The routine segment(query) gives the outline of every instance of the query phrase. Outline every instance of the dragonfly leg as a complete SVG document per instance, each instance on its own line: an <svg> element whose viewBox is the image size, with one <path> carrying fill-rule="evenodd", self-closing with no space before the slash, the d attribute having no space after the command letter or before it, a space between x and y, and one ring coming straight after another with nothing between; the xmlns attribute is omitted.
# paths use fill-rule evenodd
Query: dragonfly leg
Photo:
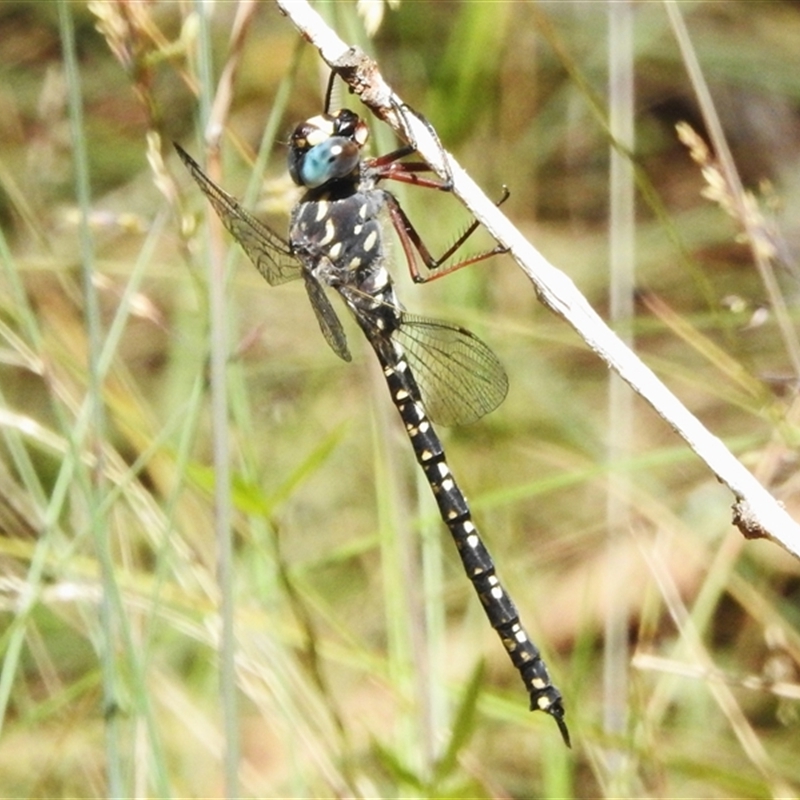
<svg viewBox="0 0 800 800"><path fill-rule="evenodd" d="M415 283L424 283L444 276L464 267L484 260L493 256L507 252L508 248L501 245L496 246L452 263L447 263L452 257L466 242L479 226L479 222L475 219L441 256L435 258L422 240L420 235L396 199L389 194L387 204L390 216L400 239L409 267L412 278ZM510 195L508 188L504 186L502 196L495 205L500 206ZM421 259L426 269L426 274L420 272L417 260L417 253Z"/></svg>

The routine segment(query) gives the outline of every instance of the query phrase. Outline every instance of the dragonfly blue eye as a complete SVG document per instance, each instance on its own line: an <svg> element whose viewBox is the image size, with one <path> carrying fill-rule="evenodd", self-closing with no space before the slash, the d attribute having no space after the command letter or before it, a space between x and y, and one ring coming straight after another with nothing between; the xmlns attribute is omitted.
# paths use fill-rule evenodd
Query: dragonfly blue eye
<svg viewBox="0 0 800 800"><path fill-rule="evenodd" d="M293 178L299 185L309 188L315 188L323 185L329 181L346 177L359 165L360 155L358 146L346 138L337 136L328 139L297 156L290 152L289 163Z"/></svg>

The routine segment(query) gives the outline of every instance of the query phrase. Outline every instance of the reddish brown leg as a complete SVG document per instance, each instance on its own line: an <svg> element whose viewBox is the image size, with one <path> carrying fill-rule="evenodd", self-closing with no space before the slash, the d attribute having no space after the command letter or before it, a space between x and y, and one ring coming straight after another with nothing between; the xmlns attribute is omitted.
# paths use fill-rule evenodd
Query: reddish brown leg
<svg viewBox="0 0 800 800"><path fill-rule="evenodd" d="M464 244L479 226L479 222L475 219L441 256L434 258L400 205L392 195L388 195L388 208L390 216L400 239L409 267L410 274L415 283L422 283L437 279L464 267L484 260L492 256L507 252L507 248L497 244L494 248L476 254L451 264L445 264ZM419 270L415 253L418 253L427 271L425 276ZM501 205L509 196L509 190L505 186L503 195L496 205ZM441 185L432 188L445 189Z"/></svg>

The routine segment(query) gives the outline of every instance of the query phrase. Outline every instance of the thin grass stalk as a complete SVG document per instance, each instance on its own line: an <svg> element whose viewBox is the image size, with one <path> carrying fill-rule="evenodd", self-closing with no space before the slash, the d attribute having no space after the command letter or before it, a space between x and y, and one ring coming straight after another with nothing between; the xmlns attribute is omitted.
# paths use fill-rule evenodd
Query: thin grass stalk
<svg viewBox="0 0 800 800"><path fill-rule="evenodd" d="M796 793L781 776L780 772L746 715L730 687L720 681L707 681L706 685L726 718L745 755L765 781L773 798L795 797ZM713 659L705 646L672 578L664 568L662 560L657 557L657 551L649 555L645 552L652 573L658 582L661 593L665 599L668 610L681 634L681 640L677 649L690 655L692 663L699 664L708 672L714 669ZM674 683L678 677L670 675L668 683ZM663 701L663 694L658 693L653 697Z"/></svg>
<svg viewBox="0 0 800 800"><path fill-rule="evenodd" d="M161 797L168 796L169 788L168 771L164 756L164 748L157 721L147 677L148 673L146 658L150 651L147 633L139 634L140 639L135 642L128 627L122 631L128 653L142 653L142 658L130 658L128 662L135 690L133 694L138 715L144 719L144 729L140 728L136 737L135 774L145 787L148 776ZM105 379L129 319L132 306L147 269L151 264L169 215L163 211L155 219L137 259L108 329L98 363L99 375ZM103 496L103 505L109 515L118 499L126 499L139 488L136 478L162 443L155 437L147 450L140 454L138 463L133 464L122 479L112 480ZM147 631L158 615L158 593L154 592L148 615L143 615L142 630ZM139 765L152 765L152 769L139 770ZM142 794L137 785L136 796ZM114 465L108 463L109 471Z"/></svg>
<svg viewBox="0 0 800 800"><path fill-rule="evenodd" d="M70 129L79 217L79 234L88 345L88 387L86 401L89 420L86 433L89 451L93 453L89 479L84 488L89 508L90 524L101 572L100 624L101 628L100 655L103 680L106 758L106 772L109 796L116 797L125 795L122 768L119 709L116 697L120 678L115 657L117 635L124 622L114 599L119 600L110 548L108 519L103 509L102 499L106 484L103 453L106 431L105 413L102 394L102 382L98 368L102 344L102 336L99 303L94 282L94 243L89 224L90 201L88 157L86 149L80 74L78 67L72 7L68 0L60 0L59 5L59 24L67 83Z"/></svg>
<svg viewBox="0 0 800 800"><path fill-rule="evenodd" d="M422 582L420 588L423 603L426 653L421 658L425 663L427 683L425 687L426 705L426 728L431 741L427 743L432 763L441 756L441 743L446 740L446 733L450 727L452 715L446 691L447 665L450 660L447 655L446 589L442 533L434 499L430 494L430 489L423 476L417 474L416 487L420 517L419 533L422 568Z"/></svg>
<svg viewBox="0 0 800 800"><path fill-rule="evenodd" d="M9 704L25 642L29 616L41 592L44 569L48 561L50 549L48 536L44 535L44 524L42 524L42 535L37 544L25 580L26 595L19 599L17 608L11 623L0 638L3 655L0 671L0 737L3 733ZM25 469L21 474L26 477L33 496L42 495L42 506L46 505L41 485L21 436L14 428L3 424L3 437L17 469L21 463ZM9 406L0 386L0 408L5 409Z"/></svg>
<svg viewBox="0 0 800 800"><path fill-rule="evenodd" d="M284 120L284 114L297 79L297 72L300 64L303 51L302 42L298 42L295 47L289 67L286 74L281 81L271 105L270 112L265 124L257 156L252 169L249 182L243 195L242 203L246 207L253 207L262 183L265 169L276 143L280 137L280 128Z"/></svg>
<svg viewBox="0 0 800 800"><path fill-rule="evenodd" d="M609 229L609 309L611 325L628 347L632 345L631 324L634 311L635 261L635 175L629 154L634 148L634 8L627 0L613 1L608 4L609 129L613 142L610 146ZM633 396L629 387L615 373L608 373L608 438L606 454L609 480L614 484L606 498L607 543L606 608L603 659L603 727L610 740L619 740L627 729L629 671L627 593L618 591L619 584L625 584L630 565L619 561L631 527L630 477L627 472L618 473L615 466L633 453ZM629 797L631 790L625 753L617 748L606 752L606 768L610 787L615 794Z"/></svg>
<svg viewBox="0 0 800 800"><path fill-rule="evenodd" d="M20 278L20 274L7 240L0 227L0 262L3 266L3 272L11 289L12 296L11 301L15 314L15 318L21 323L27 339L27 368L36 373L41 372L41 365L36 354L41 351L41 333L36 316L30 304L30 299ZM15 340L17 336L9 331L10 336L5 336L10 344L12 335Z"/></svg>
<svg viewBox="0 0 800 800"><path fill-rule="evenodd" d="M241 368L241 359L234 358L229 365L227 379L231 417L235 430L242 432L237 441L241 476L246 483L257 483L261 480L260 467L265 455L269 457L269 447L266 441L262 423L253 412L251 394L248 388L246 370ZM296 81L302 46L297 42L287 74L282 79L271 106L259 147L243 197L243 206L254 207L264 179L265 169L279 139L287 105ZM276 546L275 538L276 533L263 517L254 514L247 523L254 541L269 541L272 548ZM259 600L267 608L273 603L279 590L274 563L269 569L271 578ZM261 549L258 554L258 558L266 560L272 557L271 549ZM233 247L230 252L232 259L239 256L238 248Z"/></svg>
<svg viewBox="0 0 800 800"><path fill-rule="evenodd" d="M19 271L2 230L0 230L0 260L13 294L12 302L16 317L22 324L27 341L23 340L9 327L2 323L0 331L11 349L16 352L25 368L35 375L42 375L42 363L38 354L42 348L42 338L35 314L31 306L29 296L20 280ZM17 472L26 490L32 498L38 510L47 506L47 495L28 451L18 431L8 426L3 426L2 433ZM2 691L0 691L0 734L2 730L5 705ZM0 408L4 409L9 408L0 389ZM37 519L34 524L41 526L41 519Z"/></svg>
<svg viewBox="0 0 800 800"><path fill-rule="evenodd" d="M736 207L737 220L744 228L747 234L747 241L784 341L784 347L793 366L795 376L800 375L800 341L775 275L772 265L758 244L761 237L756 229L752 216L745 207L745 192L730 150L707 83L701 68L682 15L675 0L664 0L666 10L705 123Z"/></svg>
<svg viewBox="0 0 800 800"><path fill-rule="evenodd" d="M226 286L221 225L211 214L209 218L208 279L210 325L210 359L211 427L214 479L214 522L217 553L217 579L220 596L219 681L224 733L223 771L225 796L232 799L239 796L238 770L239 758L238 718L235 658L236 654L231 507L230 452L229 443L226 369L228 354L228 340ZM218 152L218 138L223 126L219 108L211 102L211 88L214 84L210 28L206 5L199 0L194 5L199 23L198 31L200 88L199 97L202 122L213 153Z"/></svg>
<svg viewBox="0 0 800 800"><path fill-rule="evenodd" d="M375 465L384 597L387 632L388 680L399 708L411 704L419 715L424 704L426 672L417 660L425 653L422 612L418 600L420 581L416 553L409 528L408 514L403 514L410 504L397 469L393 452L398 446L388 408L381 396L385 387L382 376L374 367L371 371L374 388L373 438L375 445ZM404 714L399 718L405 723L397 732L392 750L401 754L405 765L424 776L432 766L431 744L424 725L420 728L411 722L417 720L416 715Z"/></svg>
<svg viewBox="0 0 800 800"><path fill-rule="evenodd" d="M29 418L20 416L17 426L3 425L4 437L16 469L23 478L25 486L34 498L40 498L42 510L39 526L40 535L35 547L28 571L24 579L24 594L20 597L11 623L3 634L4 654L0 676L0 732L28 633L28 624L45 587L45 570L50 563L53 537L61 534L58 522L79 466L80 455L75 443L84 438L88 418L84 413L73 427L68 423L61 407L54 402L54 409L63 430L69 433L74 426L73 439L50 436ZM37 440L37 436L51 446L55 445L61 457L60 470L48 495L46 495L26 444L28 437ZM69 398L64 397L67 411L74 416L77 409L69 405ZM5 409L9 404L0 390L0 406ZM42 341L38 327L35 331L35 341Z"/></svg>

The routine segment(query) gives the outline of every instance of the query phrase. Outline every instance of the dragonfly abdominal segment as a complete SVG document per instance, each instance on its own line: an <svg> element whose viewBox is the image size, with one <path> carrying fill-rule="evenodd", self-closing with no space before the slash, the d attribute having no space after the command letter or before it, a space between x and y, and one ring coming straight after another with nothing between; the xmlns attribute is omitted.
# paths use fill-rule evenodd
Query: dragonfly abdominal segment
<svg viewBox="0 0 800 800"><path fill-rule="evenodd" d="M406 147L376 159L362 158L361 151L367 140L367 126L355 113L346 109L317 116L298 126L290 141L289 172L296 183L307 190L292 212L287 240L244 210L235 199L213 183L191 157L176 144L179 155L225 225L266 280L273 285L301 277L324 338L338 356L349 361L351 357L343 328L325 291L330 288L339 294L376 354L391 395L437 503L442 518L454 539L463 567L528 692L531 710L542 710L555 718L565 742L570 744L561 694L551 681L541 655L524 630L515 605L498 580L494 564L472 519L470 509L452 474L432 421L448 425L474 421L500 405L509 388L505 371L491 350L473 334L458 326L405 313L398 299L387 266L380 218L387 214L395 225L409 261L416 250L427 266L435 269L453 254L453 247L442 260L432 259L394 196L379 185L381 181L395 179L442 190L448 187L434 179L419 177L428 165L398 161L412 152ZM472 263L498 251L497 248L459 263ZM458 241L459 246L475 228L475 222Z"/></svg>

